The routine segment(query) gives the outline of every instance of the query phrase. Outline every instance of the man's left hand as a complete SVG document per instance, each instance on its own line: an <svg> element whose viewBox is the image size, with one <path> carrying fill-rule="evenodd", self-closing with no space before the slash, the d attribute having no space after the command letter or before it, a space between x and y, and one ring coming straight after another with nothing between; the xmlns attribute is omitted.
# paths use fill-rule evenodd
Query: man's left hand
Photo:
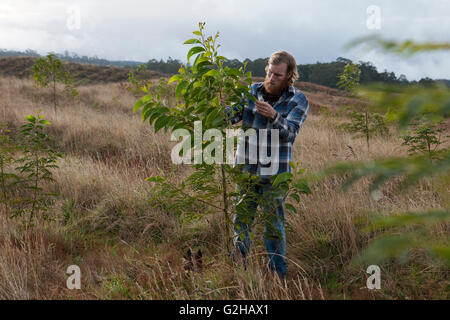
<svg viewBox="0 0 450 320"><path fill-rule="evenodd" d="M262 115L272 120L274 120L276 116L276 112L271 105L265 102L261 101L255 101L255 104L258 112Z"/></svg>

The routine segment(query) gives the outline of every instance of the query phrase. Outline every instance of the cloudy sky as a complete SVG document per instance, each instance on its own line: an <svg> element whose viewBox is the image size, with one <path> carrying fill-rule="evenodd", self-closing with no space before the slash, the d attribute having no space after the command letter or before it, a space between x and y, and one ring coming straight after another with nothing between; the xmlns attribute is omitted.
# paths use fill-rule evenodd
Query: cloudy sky
<svg viewBox="0 0 450 320"><path fill-rule="evenodd" d="M162 1L150 0L145 1L93 0L42 0L36 1L0 0L0 48L15 50L32 49L43 55L51 51L61 53L66 51L113 60L135 60L145 62L152 58L163 59L170 57L184 61L189 47L182 43L193 36L191 32L198 28L198 21L206 22L206 32L212 35L220 31L221 54L231 59L253 59L267 57L274 51L282 49L289 51L295 56L298 64L334 61L339 55L356 61L370 61L380 70L394 71L397 75L405 74L409 80L425 77L450 79L450 60L445 53L422 54L408 59L403 59L373 51L352 50L344 52L344 46L350 41L362 36L377 34L387 39L450 42L450 0L275 0L166 0Z"/></svg>

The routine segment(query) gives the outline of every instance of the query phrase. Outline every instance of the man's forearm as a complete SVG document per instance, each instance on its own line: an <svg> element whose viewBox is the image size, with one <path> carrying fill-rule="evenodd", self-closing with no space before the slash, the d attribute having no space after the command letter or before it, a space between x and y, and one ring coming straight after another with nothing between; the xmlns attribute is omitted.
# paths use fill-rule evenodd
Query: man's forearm
<svg viewBox="0 0 450 320"><path fill-rule="evenodd" d="M286 118L282 117L280 113L276 112L276 116L272 123L274 128L279 130L279 135L281 139L285 141L289 141L293 143L295 139L302 124L306 118L309 110L309 106L308 104L305 106L298 106L290 112L290 113Z"/></svg>

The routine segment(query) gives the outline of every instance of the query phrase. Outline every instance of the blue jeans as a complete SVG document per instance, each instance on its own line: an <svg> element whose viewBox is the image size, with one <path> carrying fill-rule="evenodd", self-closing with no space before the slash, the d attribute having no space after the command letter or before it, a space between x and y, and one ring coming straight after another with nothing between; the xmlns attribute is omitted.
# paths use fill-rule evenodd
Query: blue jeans
<svg viewBox="0 0 450 320"><path fill-rule="evenodd" d="M246 258L250 251L251 240L250 235L252 226L258 206L263 207L262 218L265 223L264 236L263 236L269 260L269 267L284 278L286 271L286 262L285 258L286 250L286 243L284 223L284 207L285 195L281 194L279 190L273 188L271 182L266 180L260 180L257 182L237 186L240 196L236 205L236 213L234 217L235 248L241 253L245 264Z"/></svg>

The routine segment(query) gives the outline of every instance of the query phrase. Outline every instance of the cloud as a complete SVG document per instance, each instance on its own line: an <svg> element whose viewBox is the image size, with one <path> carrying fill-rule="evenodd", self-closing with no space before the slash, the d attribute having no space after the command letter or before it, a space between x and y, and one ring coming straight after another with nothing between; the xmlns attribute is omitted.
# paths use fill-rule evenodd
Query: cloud
<svg viewBox="0 0 450 320"><path fill-rule="evenodd" d="M63 52L68 51L91 56L95 55L109 59L124 59L146 61L152 58L163 59L170 57L185 61L188 46L183 46L183 42L191 36L199 21L206 21L206 30L210 35L220 31L221 53L227 57L240 59L268 57L273 51L283 49L293 53L299 64L331 61L340 56L373 62L380 70L389 69L398 75L404 73L410 80L427 76L435 78L450 78L450 59L444 59L442 54L430 58L404 60L375 53L364 55L343 51L344 45L358 37L375 33L390 39L402 39L411 38L417 40L448 41L447 31L450 27L450 19L447 15L449 0L424 1L420 0L402 1L377 0L381 15L381 30L368 30L366 24L368 18L367 7L373 4L373 0L351 1L291 1L285 0L269 1L209 0L123 1L89 1L85 0L71 1L15 1L3 0L0 4L0 43L3 48L19 50L34 49L44 54L50 51ZM75 21L73 6L79 9L79 28L68 28L68 21Z"/></svg>

